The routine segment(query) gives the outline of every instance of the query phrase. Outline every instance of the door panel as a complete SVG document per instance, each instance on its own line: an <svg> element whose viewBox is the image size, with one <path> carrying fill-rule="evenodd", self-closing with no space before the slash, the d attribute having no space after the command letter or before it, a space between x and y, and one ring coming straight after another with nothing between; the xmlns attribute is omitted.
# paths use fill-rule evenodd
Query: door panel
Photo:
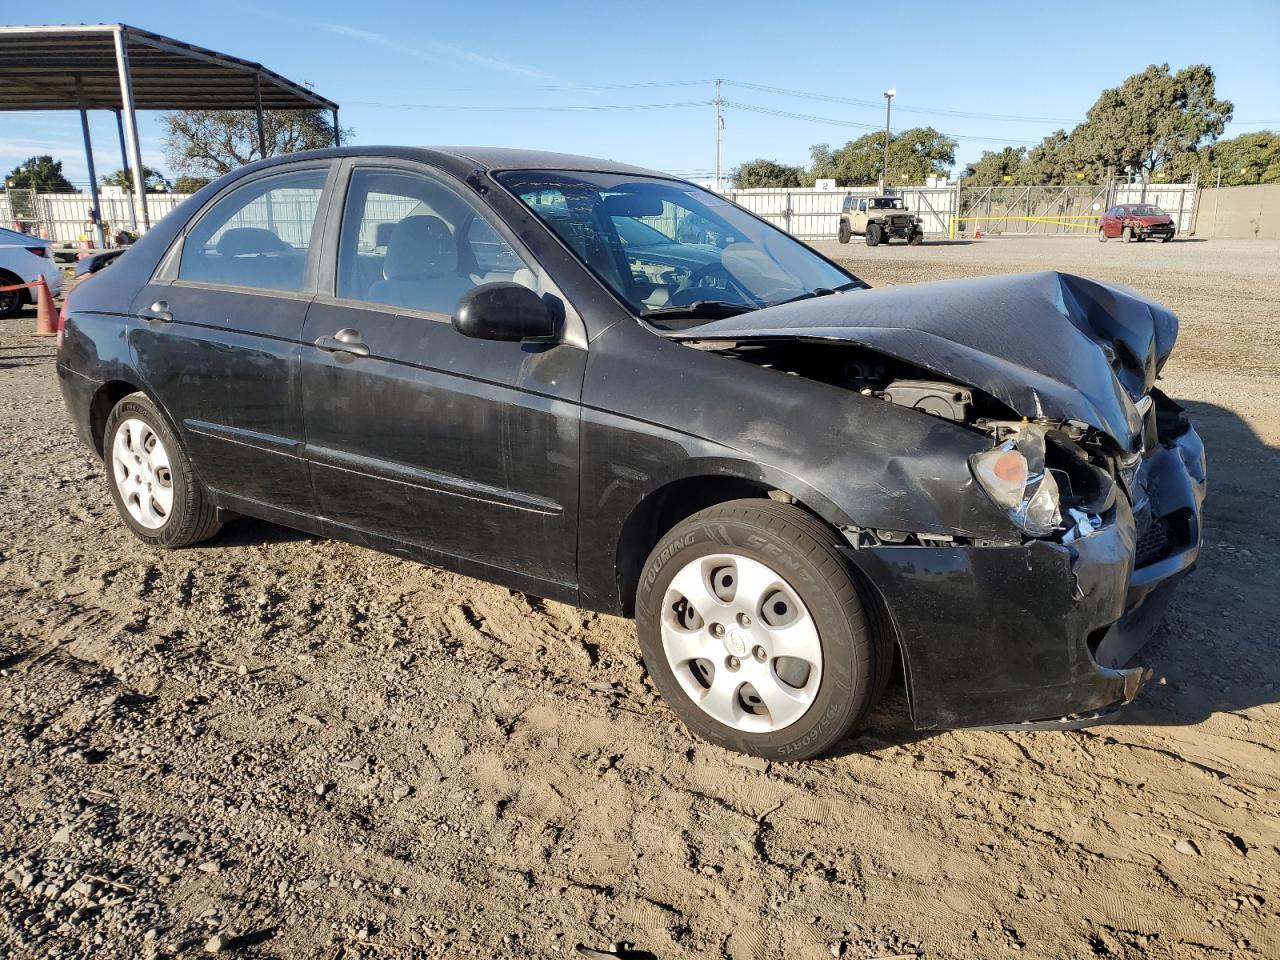
<svg viewBox="0 0 1280 960"><path fill-rule="evenodd" d="M464 337L445 321L317 301L308 314L301 357L302 404L306 412L306 451L321 517L367 532L553 583L576 583L579 402L586 353L572 346L485 342ZM370 353L365 357L323 350L310 342L345 329L356 329Z"/></svg>
<svg viewBox="0 0 1280 960"><path fill-rule="evenodd" d="M215 491L268 503L297 512L311 513L312 499L301 447L304 436L297 376L300 334L307 310L307 299L152 283L135 304L137 314L158 300L167 303L173 322L138 319L130 332L130 344L137 367L179 429L200 478Z"/></svg>

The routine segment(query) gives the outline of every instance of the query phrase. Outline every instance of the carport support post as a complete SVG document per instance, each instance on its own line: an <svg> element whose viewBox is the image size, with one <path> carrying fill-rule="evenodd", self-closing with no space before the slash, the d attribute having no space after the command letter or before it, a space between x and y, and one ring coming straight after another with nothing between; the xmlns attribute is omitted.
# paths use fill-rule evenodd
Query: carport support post
<svg viewBox="0 0 1280 960"><path fill-rule="evenodd" d="M82 79L77 77L75 81L84 146L89 179L91 203L90 214L93 225L93 238L98 249L106 248L101 216L101 209L87 113L84 104Z"/></svg>
<svg viewBox="0 0 1280 960"><path fill-rule="evenodd" d="M150 224L137 128L130 68L126 41L123 29L117 28L114 32L114 38L123 112L134 188L133 201L137 205L142 231L150 230Z"/></svg>
<svg viewBox="0 0 1280 960"><path fill-rule="evenodd" d="M122 169L131 177L131 168L126 147L125 135L121 111L114 111L116 121L122 164ZM132 202L128 203L131 231L137 232L137 221L136 210Z"/></svg>
<svg viewBox="0 0 1280 960"><path fill-rule="evenodd" d="M332 109L332 119L334 131L334 147L341 147L341 133L339 123L339 113L337 108Z"/></svg>
<svg viewBox="0 0 1280 960"><path fill-rule="evenodd" d="M258 72L254 74L254 85L257 139L260 156L264 159L267 157L267 152L261 89L261 76Z"/></svg>

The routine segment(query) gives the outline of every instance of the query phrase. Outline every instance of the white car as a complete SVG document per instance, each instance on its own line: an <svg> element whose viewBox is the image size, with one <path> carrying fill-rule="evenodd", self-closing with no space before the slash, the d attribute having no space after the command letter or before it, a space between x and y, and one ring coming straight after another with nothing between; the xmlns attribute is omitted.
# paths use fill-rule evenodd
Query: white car
<svg viewBox="0 0 1280 960"><path fill-rule="evenodd" d="M62 289L62 272L53 259L52 246L49 241L0 227L0 288L33 282L43 274L52 294L57 295ZM0 320L14 315L26 304L35 302L35 291L28 289L0 291Z"/></svg>

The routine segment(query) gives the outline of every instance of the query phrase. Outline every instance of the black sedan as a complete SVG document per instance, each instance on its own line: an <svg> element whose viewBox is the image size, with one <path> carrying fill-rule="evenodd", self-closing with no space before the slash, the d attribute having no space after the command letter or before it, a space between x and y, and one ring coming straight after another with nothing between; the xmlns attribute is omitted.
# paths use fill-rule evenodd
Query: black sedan
<svg viewBox="0 0 1280 960"><path fill-rule="evenodd" d="M111 494L128 529L156 547L182 547L214 535L224 521L243 514L403 555L582 607L635 618L643 656L658 690L694 732L722 746L795 760L828 751L867 715L900 655L914 723L921 728L969 726L1070 727L1098 721L1135 696L1145 672L1127 662L1161 619L1170 586L1196 562L1205 474L1203 447L1180 407L1153 386L1176 338L1176 317L1130 291L1055 272L872 289L842 268L721 197L659 173L579 157L503 150L359 148L294 155L252 164L209 185L76 290L63 317L57 368L74 428L105 462Z"/></svg>

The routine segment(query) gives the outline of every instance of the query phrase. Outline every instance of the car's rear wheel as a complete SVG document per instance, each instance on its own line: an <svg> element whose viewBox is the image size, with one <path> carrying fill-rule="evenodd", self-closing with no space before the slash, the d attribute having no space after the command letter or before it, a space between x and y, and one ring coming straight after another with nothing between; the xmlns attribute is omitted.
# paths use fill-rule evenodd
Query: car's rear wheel
<svg viewBox="0 0 1280 960"><path fill-rule="evenodd" d="M123 520L138 538L152 545L168 548L188 546L213 536L221 525L217 510L208 492L197 476L178 440L157 408L144 394L134 393L123 398L108 415L104 432L103 447L111 496Z"/></svg>
<svg viewBox="0 0 1280 960"><path fill-rule="evenodd" d="M9 290L0 292L0 319L6 319L18 313L24 302L24 290ZM10 273L0 270L0 288L14 286L24 283L21 279Z"/></svg>
<svg viewBox="0 0 1280 960"><path fill-rule="evenodd" d="M881 225L872 223L868 225L866 229L865 240L866 244L873 247L880 244L882 237Z"/></svg>
<svg viewBox="0 0 1280 960"><path fill-rule="evenodd" d="M849 243L851 238L851 232L849 224L845 221L842 220L838 229L838 241L843 244Z"/></svg>
<svg viewBox="0 0 1280 960"><path fill-rule="evenodd" d="M1099 241L1105 243L1108 239L1104 229L1100 226L1097 232L1097 237Z"/></svg>
<svg viewBox="0 0 1280 960"><path fill-rule="evenodd" d="M660 694L695 735L729 749L782 760L800 760L827 752L864 718L882 691L890 668L889 640L870 627L854 576L837 550L838 540L826 526L799 507L762 500L738 500L706 509L675 527L655 546L646 563L636 598L637 629L645 662Z"/></svg>

